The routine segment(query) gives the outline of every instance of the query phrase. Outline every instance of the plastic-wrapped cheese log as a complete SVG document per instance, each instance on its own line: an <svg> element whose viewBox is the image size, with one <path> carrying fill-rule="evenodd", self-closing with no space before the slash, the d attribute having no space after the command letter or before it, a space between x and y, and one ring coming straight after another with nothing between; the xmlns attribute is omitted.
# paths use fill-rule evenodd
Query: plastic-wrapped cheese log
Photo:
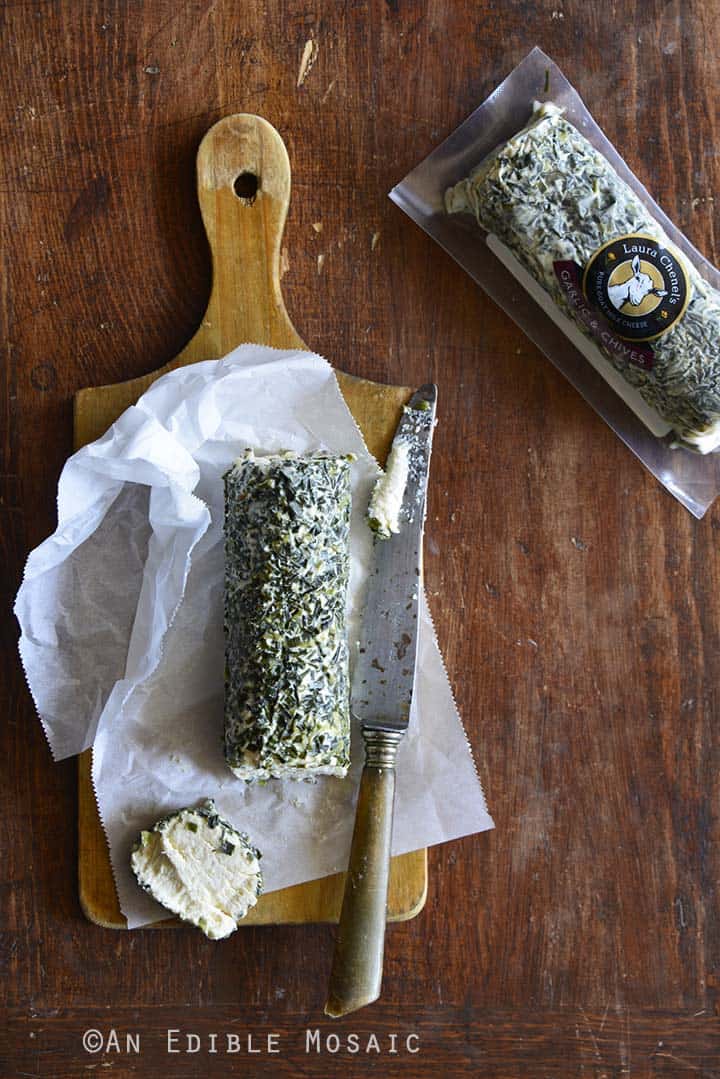
<svg viewBox="0 0 720 1079"><path fill-rule="evenodd" d="M468 176L445 193L447 212L472 212L483 229L496 236L564 312L568 314L645 401L672 428L682 444L706 454L720 446L720 293L709 285L671 243L667 235L601 153L552 104L538 105L530 124L488 156Z"/></svg>
<svg viewBox="0 0 720 1079"><path fill-rule="evenodd" d="M250 451L225 474L225 757L233 773L246 780L275 778L306 778L317 775L345 776L349 764L350 734L348 658L346 623L351 497L349 459L325 454L301 456L290 453L256 458Z"/></svg>

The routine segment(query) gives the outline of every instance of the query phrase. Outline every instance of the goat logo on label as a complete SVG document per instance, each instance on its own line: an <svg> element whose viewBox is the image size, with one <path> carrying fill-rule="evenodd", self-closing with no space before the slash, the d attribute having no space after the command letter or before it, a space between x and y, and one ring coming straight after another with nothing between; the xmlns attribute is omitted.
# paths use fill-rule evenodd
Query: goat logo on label
<svg viewBox="0 0 720 1079"><path fill-rule="evenodd" d="M588 301L600 310L619 336L627 340L646 341L655 339L668 331L684 313L690 298L691 287L686 269L678 254L645 235L627 235L613 240L596 251L587 263L583 279L583 290Z"/></svg>
<svg viewBox="0 0 720 1079"><path fill-rule="evenodd" d="M649 313L657 307L661 298L667 296L667 290L659 287L663 282L658 270L650 264L641 261L639 255L635 255L630 264L630 276L626 276L628 269L628 262L622 263L609 275L607 291L610 301L619 312L626 309L627 313L639 315Z"/></svg>

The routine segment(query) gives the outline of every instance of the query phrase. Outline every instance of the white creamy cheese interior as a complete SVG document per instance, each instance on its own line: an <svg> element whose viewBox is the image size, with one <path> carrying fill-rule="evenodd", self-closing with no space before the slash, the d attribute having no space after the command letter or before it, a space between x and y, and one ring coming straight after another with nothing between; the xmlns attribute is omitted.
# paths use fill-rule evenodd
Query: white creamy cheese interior
<svg viewBox="0 0 720 1079"><path fill-rule="evenodd" d="M243 762L236 766L229 765L230 769L237 777L246 781L264 781L275 778L311 781L316 776L326 775L344 778L347 773L347 766L343 764L334 756L330 756L326 764L318 766L313 758L299 758L291 765L278 758L270 758L272 767L261 767L260 762L260 754L247 749L242 752ZM320 723L316 729L320 735L328 726Z"/></svg>
<svg viewBox="0 0 720 1079"><path fill-rule="evenodd" d="M221 939L230 935L250 908L255 905L262 886L259 854L244 836L219 817L212 801L208 800L198 809L184 809L158 822L152 830L142 832L138 843L131 856L131 865L140 885L159 902L184 920L198 926L211 939Z"/></svg>
<svg viewBox="0 0 720 1079"><path fill-rule="evenodd" d="M379 537L386 539L400 530L399 517L408 478L410 445L407 441L394 442L387 460L385 472L375 484L368 509L368 519L371 527Z"/></svg>
<svg viewBox="0 0 720 1079"><path fill-rule="evenodd" d="M690 433L686 433L681 444L687 444L701 454L705 454L713 452L720 446L720 420L713 422L704 432Z"/></svg>

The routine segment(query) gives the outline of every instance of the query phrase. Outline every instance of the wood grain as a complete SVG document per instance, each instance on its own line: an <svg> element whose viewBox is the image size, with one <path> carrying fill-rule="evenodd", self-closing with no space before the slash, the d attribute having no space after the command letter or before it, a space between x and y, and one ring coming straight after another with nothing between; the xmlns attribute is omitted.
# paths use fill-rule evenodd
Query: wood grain
<svg viewBox="0 0 720 1079"><path fill-rule="evenodd" d="M79 391L74 398L74 444L77 449L104 433L157 377L181 366L226 355L235 347L248 341L286 349L306 349L287 315L280 287L280 248L290 199L291 173L287 150L278 132L265 120L252 114L235 114L216 122L203 138L197 155L197 187L199 204L212 258L212 288L207 308L193 337L178 356L156 372L128 381ZM78 880L80 904L87 918L105 928L127 928L115 889L106 840L100 823L91 778L91 750L80 756L78 772ZM342 873L264 895L240 925L338 921L346 876ZM339 384L372 452L383 462L403 407L411 391L407 387L382 385L338 372ZM427 856L423 849L392 859L387 909L389 921L401 921L418 915L427 896ZM178 928L178 920L167 920L157 926Z"/></svg>
<svg viewBox="0 0 720 1079"><path fill-rule="evenodd" d="M465 117L536 43L557 60L629 164L694 243L717 264L719 6L716 0L628 0L624 3L371 0L342 4L271 0L266 3L52 0L0 6L3 272L0 281L4 586L9 604L27 552L54 528L56 478L72 446L71 399L79 388L146 375L177 354L192 336L207 305L211 284L209 252L195 205L193 162L203 133L221 116L240 111L261 113L282 133L293 162L293 197L281 261L283 294L298 333L341 369L377 381L406 385L435 380L441 393L424 564L431 609L497 827L495 832L430 850L429 901L420 917L389 930L382 1001L335 1031L425 1031L425 1050L415 1058L307 1060L293 1033L320 1021L333 941L329 926L250 928L220 951L190 932L115 934L87 924L76 901L75 762L52 763L16 660L16 626L3 620L0 836L3 851L0 995L9 1010L0 1074L86 1075L85 1065L113 1063L111 1074L223 1075L213 1057L92 1060L79 1045L84 1025L219 1027L232 1017L244 1029L288 1031L281 1067L294 1074L479 1074L498 1079L717 1075L720 972L720 506L696 523L645 471L527 340L387 198L387 191ZM318 57L298 88L299 63L311 37ZM247 1068L272 1074L276 1061Z"/></svg>
<svg viewBox="0 0 720 1079"><path fill-rule="evenodd" d="M375 1072L388 1077L428 1075L442 1068L453 1079L505 1079L509 1076L536 1079L575 1075L606 1079L630 1075L638 1079L693 1079L716 1076L720 1039L716 1017L683 1015L657 1010L635 1017L625 1010L587 1011L581 1007L564 1010L489 1010L478 1025L473 1024L465 1007L447 1006L440 1013L423 1005L409 1010L400 1005L395 1016L365 1021L358 1016L351 1030L338 1033L338 1025L324 1017L310 1017L302 1011L270 1017L265 1008L247 1007L239 1024L236 1009L221 1004L210 1017L193 1006L107 1009L80 1008L30 1016L14 1008L10 1014L9 1034L22 1048L17 1061L32 1075L41 1051L43 1079L65 1079L79 1058L77 1047L85 1029L99 1030L106 1041L114 1030L122 1049L100 1056L114 1077L166 1074L201 1078L209 1073L225 1075L237 1059L237 1075L250 1065L254 1075L269 1075L278 1079L342 1075L354 1079ZM126 1051L126 1035L140 1032L138 1053ZM188 1035L197 1037L201 1047L196 1056L187 1054ZM237 1037L241 1046L234 1054L227 1051L228 1035ZM168 1031L174 1055L168 1054ZM217 1056L207 1051L214 1044Z"/></svg>

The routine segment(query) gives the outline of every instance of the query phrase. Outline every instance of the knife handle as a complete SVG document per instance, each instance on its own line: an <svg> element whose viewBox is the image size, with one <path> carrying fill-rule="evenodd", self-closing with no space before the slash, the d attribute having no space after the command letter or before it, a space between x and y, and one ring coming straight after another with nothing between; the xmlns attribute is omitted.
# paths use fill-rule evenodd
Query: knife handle
<svg viewBox="0 0 720 1079"><path fill-rule="evenodd" d="M382 977L395 784L395 759L398 745L404 732L375 730L365 730L366 760L360 783L348 870L330 977L325 1013L333 1018L343 1016L376 1000L380 994Z"/></svg>

